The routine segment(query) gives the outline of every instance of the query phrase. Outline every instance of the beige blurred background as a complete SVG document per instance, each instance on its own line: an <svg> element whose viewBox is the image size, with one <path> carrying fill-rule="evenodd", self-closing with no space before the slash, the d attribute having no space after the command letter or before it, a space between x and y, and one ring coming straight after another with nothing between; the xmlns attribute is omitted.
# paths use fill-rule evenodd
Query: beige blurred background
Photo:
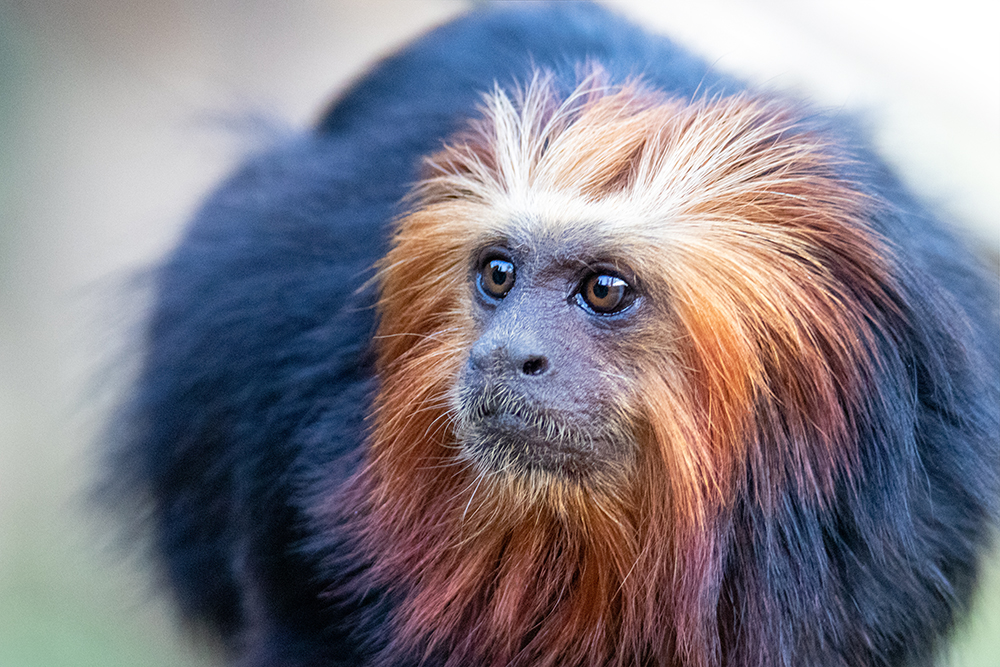
<svg viewBox="0 0 1000 667"><path fill-rule="evenodd" d="M195 203L238 159L248 139L221 119L243 119L250 113L279 119L292 129L306 127L332 94L379 56L468 6L459 0L359 0L278 2L274 0L91 0L0 0L0 667L212 665L209 654L192 646L133 560L121 558L108 520L85 509L84 494L94 475L94 440L109 401L104 370L122 355L139 308L128 287L129 278L169 249ZM1000 28L997 3L977 0L925 3L888 0L809 2L786 0L671 2L611 0L607 3L685 44L720 67L772 88L790 89L823 105L867 114L880 146L918 193L941 208L994 263L1000 246ZM1000 570L995 564L973 620L956 639L950 665L1000 666Z"/></svg>

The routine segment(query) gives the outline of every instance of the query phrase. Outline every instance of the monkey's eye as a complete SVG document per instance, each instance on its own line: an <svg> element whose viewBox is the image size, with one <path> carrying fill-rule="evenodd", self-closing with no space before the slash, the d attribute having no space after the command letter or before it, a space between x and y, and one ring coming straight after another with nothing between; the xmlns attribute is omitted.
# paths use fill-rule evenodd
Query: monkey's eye
<svg viewBox="0 0 1000 667"><path fill-rule="evenodd" d="M515 271L513 263L505 259L496 257L485 260L480 268L477 278L478 286L486 296L496 299L503 299L513 286L515 278Z"/></svg>
<svg viewBox="0 0 1000 667"><path fill-rule="evenodd" d="M634 301L634 293L630 285L624 280L614 275L602 273L594 273L585 278L581 284L577 297L589 309L598 314L613 314L625 309Z"/></svg>

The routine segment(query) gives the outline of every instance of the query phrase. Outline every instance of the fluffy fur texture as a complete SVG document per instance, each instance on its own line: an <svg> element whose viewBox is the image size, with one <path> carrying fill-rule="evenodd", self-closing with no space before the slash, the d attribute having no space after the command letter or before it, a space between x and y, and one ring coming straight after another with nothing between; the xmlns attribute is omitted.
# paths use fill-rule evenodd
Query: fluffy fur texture
<svg viewBox="0 0 1000 667"><path fill-rule="evenodd" d="M333 108L314 134L251 163L208 203L186 239L161 270L146 357L134 400L124 414L117 471L148 498L157 549L185 613L219 628L241 665L929 665L938 642L967 604L995 507L1000 380L996 293L955 241L903 191L848 127L788 101L750 92L589 4L482 11L443 28L376 68ZM476 409L459 382L477 337L470 264L481 249L498 243L538 254L553 246L558 263L601 261L634 275L643 305L633 324L619 328L590 390L601 392L599 430L544 414L537 421L555 443L608 442L617 454L569 473L523 467L477 444Z"/></svg>

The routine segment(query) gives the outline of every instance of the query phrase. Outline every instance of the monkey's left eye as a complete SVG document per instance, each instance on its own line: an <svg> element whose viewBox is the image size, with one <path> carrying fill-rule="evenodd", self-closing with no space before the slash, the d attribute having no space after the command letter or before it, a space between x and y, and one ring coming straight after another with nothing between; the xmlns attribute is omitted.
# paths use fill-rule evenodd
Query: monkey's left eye
<svg viewBox="0 0 1000 667"><path fill-rule="evenodd" d="M592 273L581 283L577 297L587 308L598 314L604 315L617 313L628 307L635 299L634 291L626 281L615 275L600 273Z"/></svg>
<svg viewBox="0 0 1000 667"><path fill-rule="evenodd" d="M478 284L483 293L490 297L497 299L503 299L513 286L515 277L515 271L513 263L505 259L495 257L487 260L481 265L477 279Z"/></svg>

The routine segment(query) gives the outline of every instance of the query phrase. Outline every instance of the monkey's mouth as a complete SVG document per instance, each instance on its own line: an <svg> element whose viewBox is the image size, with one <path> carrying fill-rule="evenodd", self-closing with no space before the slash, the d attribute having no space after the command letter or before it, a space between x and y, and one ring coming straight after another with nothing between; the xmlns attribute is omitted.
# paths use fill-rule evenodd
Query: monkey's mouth
<svg viewBox="0 0 1000 667"><path fill-rule="evenodd" d="M586 424L579 419L545 407L532 404L527 398L501 384L482 389L469 389L463 392L459 402L458 436L465 456L471 459L480 467L490 471L520 474L543 471L558 475L579 478L591 473L598 462L600 439L585 435Z"/></svg>
<svg viewBox="0 0 1000 667"><path fill-rule="evenodd" d="M500 392L483 392L481 399L474 402L469 416L472 421L490 425L502 429L506 428L516 430L538 425L544 421L544 414L526 404L526 402L514 396L503 397Z"/></svg>

